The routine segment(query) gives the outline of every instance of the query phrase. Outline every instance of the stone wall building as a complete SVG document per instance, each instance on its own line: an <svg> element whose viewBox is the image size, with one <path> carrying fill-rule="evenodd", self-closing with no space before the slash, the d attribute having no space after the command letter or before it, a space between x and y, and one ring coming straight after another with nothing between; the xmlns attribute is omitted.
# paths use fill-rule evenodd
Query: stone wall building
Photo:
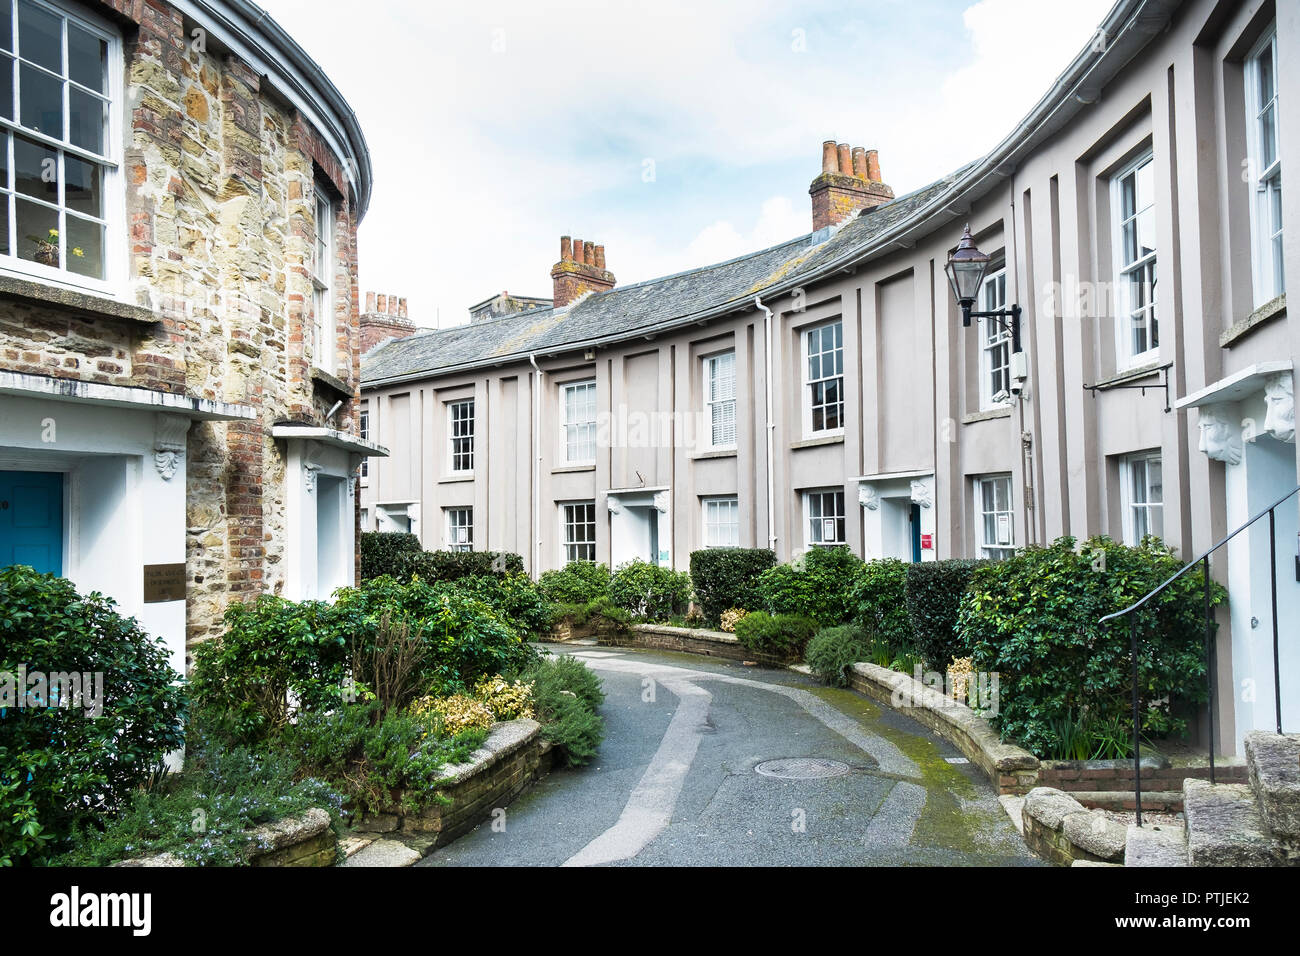
<svg viewBox="0 0 1300 956"><path fill-rule="evenodd" d="M865 558L1000 557L1023 545L1102 534L1132 542L1153 531L1190 558L1299 484L1292 396L1300 323L1287 312L1284 276L1300 276L1300 192L1281 185L1300 178L1300 124L1277 104L1300 101L1300 5L1259 0L1121 0L1033 110L992 152L919 191L893 199L874 153L828 141L813 185L811 233L748 256L652 281L617 287L603 260L562 239L553 306L395 340L362 359L363 395L371 434L397 451L370 469L361 497L368 527L411 527L426 545L516 550L534 573L578 558L618 563L637 557L684 569L693 550L709 546L770 546L785 560L810 547L843 543ZM1231 752L1249 729L1274 725L1272 621L1280 623L1283 724L1300 730L1300 589L1293 571L1298 509L1295 498L1277 514L1278 565L1270 565L1266 522L1215 555L1213 573L1231 592L1217 636L1218 746ZM943 270L966 225L993 262L979 297L981 309L1021 305L1023 352L1013 353L1007 332L979 319L966 329ZM1270 608L1269 573L1280 583L1277 613Z"/></svg>
<svg viewBox="0 0 1300 956"><path fill-rule="evenodd" d="M322 596L356 578L354 476L362 457L382 451L358 438L359 351L356 231L370 196L372 167L353 111L304 51L256 6L243 0L111 0L0 0L0 75L10 70L18 82L1 84L0 128L14 159L0 186L0 534L0 564L27 563L107 594L167 642L180 670L187 644L218 634L225 605L267 591L295 598Z"/></svg>

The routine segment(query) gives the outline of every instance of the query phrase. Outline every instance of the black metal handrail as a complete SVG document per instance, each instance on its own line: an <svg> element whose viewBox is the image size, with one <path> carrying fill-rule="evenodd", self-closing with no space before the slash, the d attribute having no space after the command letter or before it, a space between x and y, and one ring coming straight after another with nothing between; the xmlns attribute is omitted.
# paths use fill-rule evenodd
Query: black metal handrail
<svg viewBox="0 0 1300 956"><path fill-rule="evenodd" d="M1128 607L1100 618L1099 625L1129 615L1130 626L1135 804L1137 826L1142 826L1140 755L1141 716L1139 696L1137 612L1191 569L1199 565L1203 567L1204 587L1205 636L1207 660L1209 765L1211 783L1215 783L1215 766L1214 762L1215 670L1214 623L1211 596L1210 555L1264 517L1268 516L1270 545L1270 565L1275 713L1277 733L1282 734L1279 643L1279 627L1277 611L1277 596L1276 509L1300 491L1297 486L1224 537L1196 558L1190 561L1164 582Z"/></svg>

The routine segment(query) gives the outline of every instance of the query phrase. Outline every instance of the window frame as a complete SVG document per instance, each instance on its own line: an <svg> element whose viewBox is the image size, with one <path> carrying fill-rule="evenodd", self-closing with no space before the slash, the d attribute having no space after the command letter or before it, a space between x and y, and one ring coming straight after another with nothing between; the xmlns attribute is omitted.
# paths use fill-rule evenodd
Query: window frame
<svg viewBox="0 0 1300 956"><path fill-rule="evenodd" d="M596 460L597 446L596 424L599 412L596 380L592 378L560 384L560 403L561 419L560 438L563 451L562 460L565 465L594 465ZM579 421L569 420L570 407L568 399L569 393L581 390L589 390L591 395L591 419ZM586 450L587 439L571 440L571 429L590 429L590 457L578 458L572 457L575 450Z"/></svg>
<svg viewBox="0 0 1300 956"><path fill-rule="evenodd" d="M739 499L737 495L720 495L701 498L702 546L707 549L733 547L740 547ZM732 528L733 532L726 543L716 543L710 540L710 531L722 528ZM731 521L721 522L712 519L711 511L716 512L719 507L725 505L730 509Z"/></svg>
<svg viewBox="0 0 1300 956"><path fill-rule="evenodd" d="M103 128L104 151L101 155L73 144L70 137L57 138L21 125L21 113L15 108L13 120L0 119L0 129L8 133L7 164L15 183L12 190L6 180L0 200L7 204L12 195L16 213L19 199L58 210L60 229L60 263L66 262L67 229L62 227L69 212L66 196L65 157L69 155L98 167L101 171L102 218L71 213L75 217L103 224L103 279L82 275L65 268L46 265L16 254L21 239L16 215L9 217L8 225L14 237L8 254L0 253L0 275L36 282L46 286L96 294L125 302L130 300L127 271L128 239L124 171L124 120L126 104L124 43L119 28L93 11L61 0L22 0L69 21L105 42L105 91L94 91L68 76L60 76L65 123L69 116L68 83L107 101L106 118ZM18 170L14 158L13 136L21 136L57 152L60 198L55 204L19 192L17 185ZM14 104L21 104L21 62L18 49L9 49L5 55L12 57ZM64 69L67 73L67 27L61 34ZM52 77L50 69L26 60L30 67ZM17 14L17 0L0 0L12 3L11 11ZM18 29L18 17L14 15L13 29Z"/></svg>
<svg viewBox="0 0 1300 956"><path fill-rule="evenodd" d="M447 446L448 452L447 465L449 474L459 476L468 476L474 474L476 443L476 405L474 397L446 401L447 429ZM462 424L468 422L468 434L456 435L457 420L456 409L467 405L470 409L468 417L460 420ZM457 451L457 441L468 441L468 451ZM458 458L463 459L468 456L468 467L458 467Z"/></svg>
<svg viewBox="0 0 1300 956"><path fill-rule="evenodd" d="M474 548L474 510L472 506L447 506L443 508L444 514L444 528L447 550L454 552L472 552ZM465 541L459 541L456 531L465 531Z"/></svg>
<svg viewBox="0 0 1300 956"><path fill-rule="evenodd" d="M707 423L707 440L704 446L710 450L734 450L737 446L739 423L737 419L737 397L736 352L731 349L702 357L703 390L704 404ZM718 363L725 359L729 359L731 372L730 377L731 393L729 398L714 398L714 385L718 380ZM731 441L715 441L715 435L718 425L717 413L730 405L730 419ZM722 425L725 440L726 423L725 416Z"/></svg>
<svg viewBox="0 0 1300 956"><path fill-rule="evenodd" d="M1159 226L1154 222L1156 205L1155 188L1156 169L1153 150L1149 146L1110 177L1112 221L1111 234L1113 273L1114 328L1116 347L1116 368L1121 371L1157 361L1159 357L1159 329L1160 313L1157 293L1160 252L1158 243L1151 252L1125 264L1124 227L1129 222L1136 224L1144 212L1152 210L1153 231ZM1149 319L1147 328L1148 348L1141 352L1133 352L1133 309L1130 302L1128 277L1134 273L1149 268L1154 277L1149 292ZM1147 206L1137 207L1137 173L1147 165L1151 165L1152 195ZM1123 183L1131 175L1134 179L1135 211L1127 220L1123 215Z"/></svg>
<svg viewBox="0 0 1300 956"><path fill-rule="evenodd" d="M802 493L803 518L805 546L810 549L816 547L838 547L847 546L847 529L846 496L843 488L827 487L807 490ZM815 520L811 512L811 504L814 498L819 499L824 507L825 500L829 495L837 509L832 515L828 516L823 512ZM816 540L813 531L814 520L820 522L821 530L824 535L827 520L835 522L835 529L839 537L833 540Z"/></svg>
<svg viewBox="0 0 1300 956"><path fill-rule="evenodd" d="M1272 197L1277 194L1277 208L1282 205L1281 132L1280 94L1277 55L1277 31L1275 22L1267 27L1246 57L1243 66L1247 116L1250 129L1247 136L1249 208L1251 236L1252 287L1254 307L1259 307L1285 292L1285 263L1279 261L1274 246L1281 247L1285 233L1284 224L1278 223L1274 230ZM1273 120L1274 161L1265 168L1260 165L1263 153L1261 114L1271 107ZM1261 100L1259 85L1261 60L1266 53L1271 60L1273 85L1271 102L1264 104Z"/></svg>
<svg viewBox="0 0 1300 956"><path fill-rule="evenodd" d="M369 422L369 404L367 400L363 400L359 403L358 418L358 435L364 440L368 440L370 435ZM368 467L369 457L364 457L360 463L359 476L364 487L368 484L369 471Z"/></svg>
<svg viewBox="0 0 1300 956"><path fill-rule="evenodd" d="M1122 536L1125 545L1134 546L1140 545L1141 537L1137 532L1136 510L1143 509L1146 513L1145 521L1146 529L1145 534L1154 534L1163 540L1163 465L1161 452L1157 449L1125 455L1119 462ZM1160 466L1161 480L1159 486L1159 500L1151 501L1152 488L1150 464L1153 460ZM1143 472L1145 501L1137 502L1135 492L1136 467L1140 463L1145 466ZM1153 514L1157 510L1159 514L1159 531L1153 530Z"/></svg>
<svg viewBox="0 0 1300 956"><path fill-rule="evenodd" d="M565 565L574 561L597 562L596 539L597 533L595 499L581 499L570 501L558 502L560 533L559 539L561 556ZM585 539L579 540L570 536L570 528L590 527L591 533L590 540ZM590 521L584 516L582 521L570 521L570 509L585 508L590 509ZM579 549L590 549L590 557L575 557Z"/></svg>
<svg viewBox="0 0 1300 956"><path fill-rule="evenodd" d="M1013 476L1009 473L978 476L973 481L973 503L974 507L977 557L992 560L1003 560L1014 555L1017 548L1015 541L1015 509ZM987 539L985 519L991 514L997 522L997 516L1006 515L1008 534L1007 543L998 542L990 544ZM1006 506L1003 511L996 508L996 491L993 511L985 511L983 490L986 485L990 485L1005 484L1006 494Z"/></svg>
<svg viewBox="0 0 1300 956"><path fill-rule="evenodd" d="M839 436L845 434L845 418L846 404L844 390L846 379L844 357L843 319L839 318L800 330L801 350L801 400L804 437L813 438ZM817 333L819 337L824 330L839 328L839 344L832 347L830 354L838 353L837 374L812 378L810 365L812 357L811 344L813 334ZM819 429L814 427L814 412L813 389L817 384L838 380L838 426L831 428L823 427ZM828 355L825 349L819 349L818 356ZM820 407L827 408L831 405L825 402Z"/></svg>
<svg viewBox="0 0 1300 956"><path fill-rule="evenodd" d="M1010 394L1011 376L1011 333L1006 324L987 317L978 317L979 346L979 409L984 412L1008 407L1011 402ZM998 311L1006 308L1007 295L1006 291L1007 271L1004 263L985 276L977 299L977 311ZM1001 296L990 299L987 293L991 283L1001 280ZM1005 360L996 369L993 365L993 353L999 349L1004 350ZM994 389L995 377L999 369L1001 373L1003 389ZM999 391L1005 391L1008 397L996 402L993 397ZM990 339L990 330L995 334Z"/></svg>
<svg viewBox="0 0 1300 956"><path fill-rule="evenodd" d="M337 320L330 321L334 314L334 291L333 284L337 254L335 231L337 212L334 198L318 177L314 182L314 228L309 270L312 284L312 318L313 340L312 363L317 368L332 375L337 369L337 342L333 343L333 361L326 361L331 343L329 333L331 329L337 336ZM320 234L323 223L326 235Z"/></svg>

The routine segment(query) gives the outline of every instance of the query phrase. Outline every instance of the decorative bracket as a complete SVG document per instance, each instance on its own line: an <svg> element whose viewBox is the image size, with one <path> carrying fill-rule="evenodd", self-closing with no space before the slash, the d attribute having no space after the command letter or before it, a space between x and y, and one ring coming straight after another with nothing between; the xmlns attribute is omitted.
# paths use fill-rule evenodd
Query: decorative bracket
<svg viewBox="0 0 1300 956"><path fill-rule="evenodd" d="M930 482L923 479L916 479L911 481L910 486L910 497L912 502L923 508L927 508L931 507L933 494Z"/></svg>
<svg viewBox="0 0 1300 956"><path fill-rule="evenodd" d="M154 462L159 475L165 480L169 481L174 477L186 449L186 437L191 421L188 417L163 413L156 414L154 453Z"/></svg>
<svg viewBox="0 0 1300 956"><path fill-rule="evenodd" d="M1267 410L1263 429L1277 440L1288 443L1296 442L1294 394L1293 376L1291 372L1282 372L1270 378L1266 383L1264 391Z"/></svg>
<svg viewBox="0 0 1300 956"><path fill-rule="evenodd" d="M1241 462L1243 454L1243 438L1239 425L1227 415L1223 406L1201 406L1198 424L1200 432L1199 449L1212 459L1235 465Z"/></svg>
<svg viewBox="0 0 1300 956"><path fill-rule="evenodd" d="M874 484L863 482L859 484L859 492L858 497L859 505L870 511L876 511L879 507L879 497L878 492Z"/></svg>
<svg viewBox="0 0 1300 956"><path fill-rule="evenodd" d="M1093 392L1094 398L1098 391L1120 390L1127 389L1139 389L1144 396L1148 388L1163 388L1165 395L1165 403L1164 412L1168 413L1172 410L1170 392L1169 370L1171 363L1150 370L1140 377L1156 373L1160 374L1162 381L1154 384L1141 384L1124 381L1112 383L1105 382L1093 385L1083 385L1084 389Z"/></svg>

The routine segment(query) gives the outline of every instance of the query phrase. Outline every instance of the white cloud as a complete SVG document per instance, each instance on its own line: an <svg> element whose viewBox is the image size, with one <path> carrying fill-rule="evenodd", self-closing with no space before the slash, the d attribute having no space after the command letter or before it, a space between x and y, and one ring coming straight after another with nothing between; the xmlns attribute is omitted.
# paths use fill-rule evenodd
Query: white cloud
<svg viewBox="0 0 1300 956"><path fill-rule="evenodd" d="M775 245L807 232L809 228L809 213L801 208L796 210L791 200L784 196L776 196L763 201L759 216L752 229L743 234L728 220L719 220L702 229L686 247L684 257L691 263L697 264L723 261Z"/></svg>

